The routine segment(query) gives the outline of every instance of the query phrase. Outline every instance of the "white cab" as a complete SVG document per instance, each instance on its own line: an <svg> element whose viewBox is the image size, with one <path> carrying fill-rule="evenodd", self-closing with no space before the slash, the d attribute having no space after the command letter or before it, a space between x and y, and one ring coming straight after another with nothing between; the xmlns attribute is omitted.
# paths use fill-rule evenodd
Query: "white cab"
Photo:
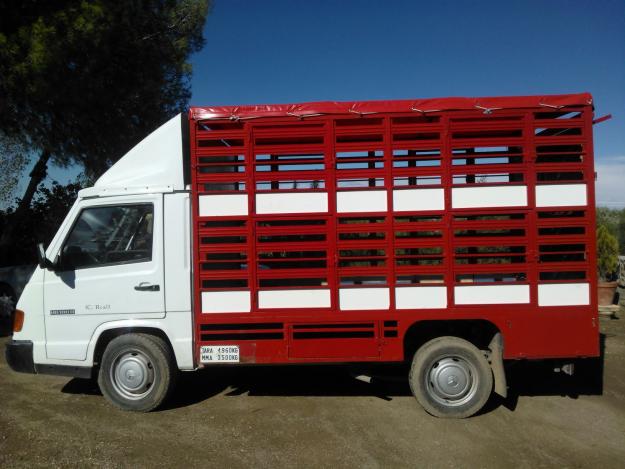
<svg viewBox="0 0 625 469"><path fill-rule="evenodd" d="M145 204L153 206L153 228L152 255L150 261L142 262L113 263L106 265L62 271L45 270L44 275L44 312L46 335L46 356L52 359L85 360L88 346L94 328L106 320L121 319L125 316L137 316L143 319L151 317L161 318L165 315L163 253L163 213L162 194L155 194L85 200L80 206L80 212L92 208ZM56 258L66 243L57 246L56 252L51 252L52 258ZM152 285L159 290L136 290L142 285ZM73 225L63 227L67 236Z"/></svg>

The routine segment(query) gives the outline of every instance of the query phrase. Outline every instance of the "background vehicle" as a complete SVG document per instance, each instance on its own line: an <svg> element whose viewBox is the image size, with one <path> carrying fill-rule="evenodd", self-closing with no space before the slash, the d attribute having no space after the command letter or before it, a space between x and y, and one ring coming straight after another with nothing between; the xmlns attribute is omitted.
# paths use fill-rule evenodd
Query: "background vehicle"
<svg viewBox="0 0 625 469"><path fill-rule="evenodd" d="M8 361L15 370L86 377L96 373L104 396L122 409L147 411L159 405L173 388L177 370L190 370L222 363L260 364L412 361L409 380L415 396L429 413L443 417L467 417L481 409L493 391L506 395L503 360L593 357L599 353L596 289L591 95L557 96L334 103L286 105L191 108L188 118L177 116L141 142L80 196L40 261L18 305L14 339L7 349Z"/></svg>

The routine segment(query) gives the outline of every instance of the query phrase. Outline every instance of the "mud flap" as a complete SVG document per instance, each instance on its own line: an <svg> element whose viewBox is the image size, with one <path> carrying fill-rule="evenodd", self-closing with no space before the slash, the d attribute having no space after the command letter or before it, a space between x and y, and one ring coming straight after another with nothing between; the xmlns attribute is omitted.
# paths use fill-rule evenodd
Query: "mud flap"
<svg viewBox="0 0 625 469"><path fill-rule="evenodd" d="M504 398L507 398L507 384L503 362L503 340L500 332L495 334L488 347L490 351L489 361L493 374L495 383L494 392Z"/></svg>

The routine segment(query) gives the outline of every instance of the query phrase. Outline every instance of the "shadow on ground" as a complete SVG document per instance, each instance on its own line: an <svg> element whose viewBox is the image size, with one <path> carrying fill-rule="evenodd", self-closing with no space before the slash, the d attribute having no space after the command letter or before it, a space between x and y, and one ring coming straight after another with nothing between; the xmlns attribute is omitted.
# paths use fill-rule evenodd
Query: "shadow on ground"
<svg viewBox="0 0 625 469"><path fill-rule="evenodd" d="M289 366L224 366L208 368L197 372L180 373L176 392L162 410L168 410L195 404L222 393L226 396L238 396L246 394L252 396L312 396L316 397L333 396L370 396L389 401L396 397L410 396L411 392L407 380L408 368L402 365L375 366L368 369L359 369L352 366L308 366L293 365ZM483 411L488 412L500 406L515 410L520 396L561 396L575 399L581 395L601 395L603 391L603 356L605 337L601 334L601 357L594 359L577 360L574 376L554 372L554 367L560 364L552 361L522 361L510 363L507 367L508 396L505 400L495 395ZM63 393L93 395L100 394L96 380L72 379L62 389ZM370 383L357 380L355 376L369 372L373 377Z"/></svg>
<svg viewBox="0 0 625 469"><path fill-rule="evenodd" d="M590 358L575 360L575 371L572 377L562 372L555 372L554 368L559 368L564 362L551 360L539 361L529 361L507 362L506 367L506 373L508 385L508 396L504 399L495 395L483 411L487 412L502 405L512 411L516 409L519 397L524 396L560 396L575 399L583 395L603 395L603 389L605 345L606 335L600 333L600 356L596 358Z"/></svg>

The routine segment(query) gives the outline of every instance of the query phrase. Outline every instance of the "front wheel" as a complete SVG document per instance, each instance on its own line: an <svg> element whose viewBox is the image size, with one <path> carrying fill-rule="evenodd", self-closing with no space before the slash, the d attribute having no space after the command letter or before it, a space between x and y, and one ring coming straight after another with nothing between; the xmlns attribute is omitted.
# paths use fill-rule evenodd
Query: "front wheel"
<svg viewBox="0 0 625 469"><path fill-rule="evenodd" d="M469 417L479 411L485 405L489 398L493 387L493 377L491 369L483 353L471 343L461 338L448 336L436 338L423 345L415 354L411 367L409 380L412 392L418 401L428 413L437 417L448 418L464 418Z"/></svg>
<svg viewBox="0 0 625 469"><path fill-rule="evenodd" d="M98 377L99 388L110 403L123 410L146 412L153 410L163 402L173 389L176 375L175 364L168 346L162 339L152 335L131 333L122 335L112 340L107 346L103 355Z"/></svg>

